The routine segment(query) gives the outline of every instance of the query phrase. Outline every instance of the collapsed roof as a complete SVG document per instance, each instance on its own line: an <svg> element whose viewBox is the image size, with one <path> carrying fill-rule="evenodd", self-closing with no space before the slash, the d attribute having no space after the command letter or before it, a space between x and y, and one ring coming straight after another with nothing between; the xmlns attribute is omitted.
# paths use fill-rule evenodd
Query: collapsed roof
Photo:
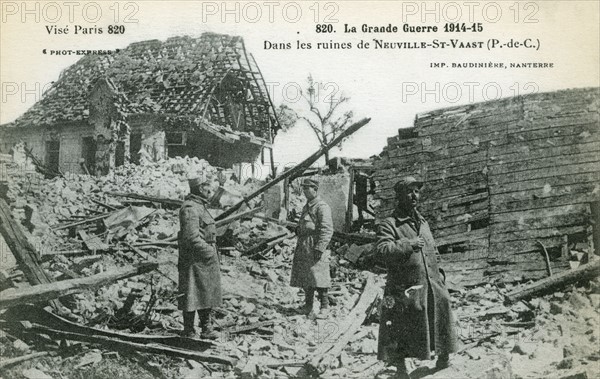
<svg viewBox="0 0 600 379"><path fill-rule="evenodd" d="M67 122L86 121L89 115L89 94L97 80L104 79L110 82L117 94L115 98L119 109L124 115L153 114L189 117L197 122L201 120L213 125L219 125L243 134L264 138L270 142L279 128L264 80L253 57L247 53L242 37L211 33L204 33L199 39L187 36L170 38L163 42L155 40L133 43L126 48L109 55L87 55L62 72L59 78L36 104L14 122L6 126L21 127L31 125L51 125ZM242 105L236 115L231 110L231 103Z"/></svg>

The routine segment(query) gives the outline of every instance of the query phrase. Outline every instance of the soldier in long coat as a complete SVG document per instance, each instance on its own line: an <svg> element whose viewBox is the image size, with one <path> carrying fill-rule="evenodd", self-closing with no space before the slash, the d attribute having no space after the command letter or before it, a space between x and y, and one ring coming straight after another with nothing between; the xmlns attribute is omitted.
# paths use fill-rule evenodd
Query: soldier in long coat
<svg viewBox="0 0 600 379"><path fill-rule="evenodd" d="M179 257L178 263L179 277L179 309L183 311L184 325L184 335L191 337L196 336L195 323L195 314L198 313L202 330L201 338L216 338L217 334L213 330L211 319L211 308L219 307L222 302L221 289L220 266L219 258L216 246L216 231L215 222L206 207L210 192L208 183L204 183L198 178L189 180L190 193L186 198L180 210Z"/></svg>
<svg viewBox="0 0 600 379"><path fill-rule="evenodd" d="M318 181L308 178L302 181L302 188L307 201L302 211L296 232L298 237L292 266L291 281L291 286L303 288L305 293L305 304L301 311L306 314L312 311L314 299L314 292L317 291L321 306L317 318L327 318L329 308L328 289L331 285L330 270L330 253L327 247L333 235L333 224L330 206L318 196Z"/></svg>
<svg viewBox="0 0 600 379"><path fill-rule="evenodd" d="M427 222L416 209L420 196L419 192L422 184L412 177L406 177L394 186L398 203L394 216L385 219L378 225L376 254L387 266L388 274L382 307L378 346L378 358L398 367L397 378L410 378L405 365L405 358L412 357L423 360L431 359L431 351L435 350L438 356L437 369L449 367L449 354L457 351L457 338L451 304L451 299L445 284L445 274L438 264L439 253Z"/></svg>

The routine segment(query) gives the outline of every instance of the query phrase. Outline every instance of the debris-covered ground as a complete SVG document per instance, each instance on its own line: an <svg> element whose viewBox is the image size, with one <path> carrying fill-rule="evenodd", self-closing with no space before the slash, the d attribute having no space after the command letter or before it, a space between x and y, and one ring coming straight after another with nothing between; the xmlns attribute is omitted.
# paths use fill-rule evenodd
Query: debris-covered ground
<svg viewBox="0 0 600 379"><path fill-rule="evenodd" d="M216 169L195 158L178 158L140 166L126 165L105 178L81 175L44 179L39 174L9 169L10 184L7 197L12 213L41 257L41 266L54 281L87 277L125 266L150 261L160 262L159 269L147 274L122 279L92 291L84 291L60 299L60 308L51 311L65 320L98 330L159 337L177 334L183 328L181 312L177 311L177 257L178 205L163 199L182 200L187 191L187 178L202 175L214 184L217 195L211 205L215 216L261 185L255 181L239 185L227 170ZM4 378L224 378L280 378L305 377L313 373L303 364L314 358L322 346L340 341L339 336L362 293L367 277L372 277L378 290L385 284L385 275L361 271L344 258L349 248L334 244L340 254L334 256L334 284L330 292L333 308L329 319L320 320L297 313L304 300L303 292L288 285L295 240L292 230L265 219L258 213L221 227L221 263L224 304L214 312L221 337L203 353L235 360L234 366L129 349L111 348L111 343L87 343L29 330L10 310L0 311L0 375ZM433 373L434 362L412 361L413 377L450 378L594 378L600 373L599 323L600 281L596 278L541 297L505 306L505 294L515 288L498 282L471 288L453 288L452 292L462 346L449 369ZM345 337L340 354L325 362L321 378L350 378L389 377L394 372L376 359L378 326L376 305L367 311L364 324ZM2 289L29 286L18 266L3 260ZM26 361L5 366L3 362L36 353ZM297 193L291 204L303 204ZM248 207L260 206L260 200L252 200Z"/></svg>

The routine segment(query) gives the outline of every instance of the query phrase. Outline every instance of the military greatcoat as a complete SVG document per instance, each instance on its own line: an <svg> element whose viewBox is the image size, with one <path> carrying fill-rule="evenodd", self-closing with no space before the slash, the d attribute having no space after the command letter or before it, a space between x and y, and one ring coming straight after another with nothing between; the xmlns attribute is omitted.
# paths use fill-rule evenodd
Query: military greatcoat
<svg viewBox="0 0 600 379"><path fill-rule="evenodd" d="M378 358L392 363L400 357L414 357L420 359L431 359L431 350L435 350L438 355L452 353L457 350L457 342L456 327L451 308L451 299L445 284L445 274L438 266L439 255L428 222L416 211L413 217L400 217L397 212L395 216L387 218L378 225L376 254L387 266L388 274L382 307L379 336ZM423 237L425 245L420 249L413 249L409 240L419 237Z"/></svg>
<svg viewBox="0 0 600 379"><path fill-rule="evenodd" d="M216 246L216 232L215 221L206 208L206 202L202 197L190 194L184 202L180 210L179 257L178 265L179 275L179 309L188 312L220 306L222 302L221 289L220 266L219 258Z"/></svg>
<svg viewBox="0 0 600 379"><path fill-rule="evenodd" d="M331 284L329 264L330 260L330 253L327 247L333 235L333 224L330 206L318 196L305 204L298 225L297 232L298 238L293 260L291 278L291 286L303 288L328 288ZM321 252L323 254L319 257L317 252Z"/></svg>

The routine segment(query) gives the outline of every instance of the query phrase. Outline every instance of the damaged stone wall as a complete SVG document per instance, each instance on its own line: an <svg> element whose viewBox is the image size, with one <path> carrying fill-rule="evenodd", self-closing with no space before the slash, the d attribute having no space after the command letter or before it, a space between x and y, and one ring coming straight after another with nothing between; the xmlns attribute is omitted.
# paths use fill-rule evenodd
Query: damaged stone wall
<svg viewBox="0 0 600 379"><path fill-rule="evenodd" d="M32 155L45 164L49 164L48 159L48 142L55 141L59 143L59 167L62 172L78 174L85 173L81 165L81 160L83 153L83 139L87 137L93 137L93 130L85 123L68 123L70 124L59 125L51 128L47 127L5 128L0 132L0 138L2 141L2 153L7 154L12 154L14 161L19 164L24 163L25 149L31 150ZM26 170L33 171L33 167L30 165L25 167Z"/></svg>
<svg viewBox="0 0 600 379"><path fill-rule="evenodd" d="M555 271L568 267L568 253L570 246L591 240L591 204L600 200L600 133L598 112L600 97L598 87L530 95L439 110L417 115L413 128L399 130L399 135L390 139L375 167L375 177L381 202L380 215L390 215L394 206L393 184L404 175L417 175L425 181L421 210L430 222L446 267L456 280L476 282L493 275L508 280L543 277L547 271L543 250L548 251L551 266Z"/></svg>
<svg viewBox="0 0 600 379"><path fill-rule="evenodd" d="M129 144L130 128L126 120L126 115L120 109L118 98L119 97L114 86L107 79L101 79L96 83L89 96L89 115L88 122L94 128L94 132L96 144L96 166L94 172L101 175L106 175L116 167L119 163L123 164L129 162Z"/></svg>

